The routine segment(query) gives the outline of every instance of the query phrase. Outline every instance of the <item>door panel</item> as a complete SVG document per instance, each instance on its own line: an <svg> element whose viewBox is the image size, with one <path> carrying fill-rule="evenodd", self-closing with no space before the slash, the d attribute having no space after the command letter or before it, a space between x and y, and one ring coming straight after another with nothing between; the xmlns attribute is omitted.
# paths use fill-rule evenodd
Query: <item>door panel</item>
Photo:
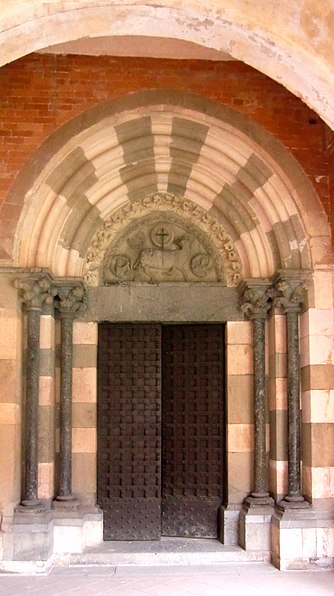
<svg viewBox="0 0 334 596"><path fill-rule="evenodd" d="M218 513L222 500L223 455L224 451L223 418L224 369L223 365L224 343L224 329L222 325L171 325L163 328L163 357L162 376L163 380L162 467L162 534L169 536L200 537L217 537L218 527Z"/></svg>
<svg viewBox="0 0 334 596"><path fill-rule="evenodd" d="M99 327L98 426L98 503L104 511L104 540L146 540L158 539L162 536L217 537L217 518L222 499L223 458L224 450L223 420L224 356L224 325L199 325L119 324L103 323Z"/></svg>
<svg viewBox="0 0 334 596"><path fill-rule="evenodd" d="M161 325L117 325L104 323L99 326L99 397L98 422L98 503L104 512L104 540L132 540L159 539L161 534L161 472Z"/></svg>

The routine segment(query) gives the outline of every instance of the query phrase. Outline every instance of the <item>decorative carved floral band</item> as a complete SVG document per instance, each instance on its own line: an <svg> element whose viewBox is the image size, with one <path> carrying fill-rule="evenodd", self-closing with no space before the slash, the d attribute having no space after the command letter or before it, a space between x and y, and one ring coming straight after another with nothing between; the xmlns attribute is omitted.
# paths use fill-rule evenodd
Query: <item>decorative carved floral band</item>
<svg viewBox="0 0 334 596"><path fill-rule="evenodd" d="M200 281L223 282L229 286L235 286L239 283L241 275L241 263L232 241L221 224L210 214L192 202L167 193L158 193L127 204L105 221L103 226L95 235L87 253L84 274L84 278L87 284L93 286L102 283L118 283L136 281L150 282L177 281Z"/></svg>

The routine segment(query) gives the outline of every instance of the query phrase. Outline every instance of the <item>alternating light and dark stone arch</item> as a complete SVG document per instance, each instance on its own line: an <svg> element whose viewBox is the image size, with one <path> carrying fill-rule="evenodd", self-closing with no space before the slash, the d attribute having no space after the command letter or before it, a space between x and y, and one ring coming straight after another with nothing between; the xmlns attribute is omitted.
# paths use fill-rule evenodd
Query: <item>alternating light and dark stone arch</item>
<svg viewBox="0 0 334 596"><path fill-rule="evenodd" d="M297 324L304 294L297 297L297 307L290 299L301 280L321 272L328 260L329 227L318 197L298 164L278 141L259 126L229 109L199 97L182 93L151 91L130 95L97 107L59 129L33 156L34 168L28 163L12 190L11 196L22 200L22 210L13 242L15 268L25 278L33 271L34 285L37 273L47 270L54 288L65 342L60 368L65 371L61 399L65 413L61 426L63 448L57 509L77 508L72 492L70 467L71 379L69 359L74 314L67 294L83 279L88 287L88 310L80 316L79 326L90 325L90 339L84 338L80 358L74 357L75 386L83 388L87 369L96 370L96 323L103 320L162 320L169 322L185 314L194 321L227 322L227 372L230 410L238 400L238 417L227 420L228 447L227 460L229 491L233 495L236 470L243 459L238 454L252 453L253 427L255 417L255 439L254 468L247 463L247 492L252 495L243 514L243 535L241 542L248 549L256 548L252 528L257 525L264 533L263 550L270 550L269 532L272 513L271 493L280 500L287 495L296 504L305 503L301 487L299 453L299 383L294 383L294 377L299 374ZM105 287L105 268L114 245L122 248L136 223L147 227L146 240L161 217L166 226L158 232L168 236L169 227L189 236L197 234L202 256L220 260L216 278L205 283L199 274L197 288L181 273L169 288L156 280L140 278L141 287L136 278L111 277L113 288ZM288 412L276 390L277 379L287 379L286 371L279 367L274 349L268 372L265 366L266 319L270 310L270 339L282 331L287 316L293 328L292 345L281 344L281 359L291 356L292 367L288 370L289 404L293 420L289 440L292 445L282 462L274 443L270 474L266 436L269 425L267 419L266 374L273 387L270 429L275 429ZM242 489L230 498L222 515L222 538L226 543L236 541ZM246 376L254 382L247 398L251 404L255 393L255 407L245 423L238 387ZM36 471L36 419L34 429L34 475L26 491L34 508L38 499ZM246 314L252 322L245 321L236 287L244 280L241 301L247 302ZM91 407L96 406L96 387L90 376ZM92 427L90 453L96 454L96 427ZM283 429L275 441L287 446L287 434ZM38 393L35 383L32 399L35 418ZM305 308L316 308L317 302L307 298ZM50 324L49 343L53 345L54 323ZM303 491L308 497L312 491L310 480ZM180 249L180 238L176 236L175 248ZM84 449L81 433L77 442ZM284 528L278 516L276 527ZM281 510L290 509L285 501ZM274 554L279 561L279 546ZM42 315L40 304L37 322ZM189 312L189 303L196 294Z"/></svg>
<svg viewBox="0 0 334 596"><path fill-rule="evenodd" d="M300 167L278 141L259 126L227 108L193 95L154 91L134 94L95 108L57 131L34 155L34 171L39 173L35 176L22 174L12 192L23 193L24 204L16 235L14 252L16 264L20 266L48 266L58 275L81 275L86 253L95 233L103 226L103 222L120 208L149 194L167 192L197 204L220 222L234 243L241 259L244 277L269 277L279 268L308 268L320 257L312 258L312 250L317 238L328 240L329 230L324 212L316 195Z"/></svg>

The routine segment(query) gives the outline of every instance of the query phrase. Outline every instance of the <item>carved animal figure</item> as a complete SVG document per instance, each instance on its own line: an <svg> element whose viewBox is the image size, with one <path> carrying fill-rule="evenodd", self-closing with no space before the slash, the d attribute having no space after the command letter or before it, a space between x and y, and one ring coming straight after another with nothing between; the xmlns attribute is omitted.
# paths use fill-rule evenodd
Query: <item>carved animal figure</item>
<svg viewBox="0 0 334 596"><path fill-rule="evenodd" d="M172 274L173 271L181 272L184 278L186 277L186 270L189 270L190 246L191 242L191 238L184 238L179 240L176 247L172 249L150 248L143 249L134 265L134 269L138 270L140 269L149 274L150 270L163 273L167 275Z"/></svg>

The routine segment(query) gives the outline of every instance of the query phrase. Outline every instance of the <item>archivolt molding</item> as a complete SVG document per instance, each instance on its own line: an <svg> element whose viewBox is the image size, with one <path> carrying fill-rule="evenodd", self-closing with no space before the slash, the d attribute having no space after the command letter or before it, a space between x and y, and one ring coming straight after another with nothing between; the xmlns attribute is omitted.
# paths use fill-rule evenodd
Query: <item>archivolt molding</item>
<svg viewBox="0 0 334 596"><path fill-rule="evenodd" d="M232 110L194 95L152 91L127 96L95 108L87 113L81 131L76 119L56 134L61 136L60 148L47 163L42 162L40 175L32 180L25 193L25 203L16 232L14 249L15 263L21 267L49 267L56 276L81 276L87 273L87 252L95 241L97 232L106 229L104 222L122 213L127 219L145 197L166 193L183 199L220 224L234 246L244 277L270 277L279 268L307 269L327 258L326 247L329 240L329 225L317 195L298 164L280 143L262 128ZM41 160L51 153L43 146ZM16 190L22 197L22 187Z"/></svg>
<svg viewBox="0 0 334 596"><path fill-rule="evenodd" d="M147 215L155 212L172 213L196 226L209 237L222 264L217 263L219 269L223 270L224 277L228 286L235 286L240 282L242 268L240 259L232 240L223 227L214 217L193 202L178 197L169 193L157 193L150 196L146 196L142 199L128 204L117 211L105 221L102 228L97 231L88 250L84 267L84 279L89 286L95 286L99 284L102 264L106 253L113 242L126 226L135 221L141 219Z"/></svg>

